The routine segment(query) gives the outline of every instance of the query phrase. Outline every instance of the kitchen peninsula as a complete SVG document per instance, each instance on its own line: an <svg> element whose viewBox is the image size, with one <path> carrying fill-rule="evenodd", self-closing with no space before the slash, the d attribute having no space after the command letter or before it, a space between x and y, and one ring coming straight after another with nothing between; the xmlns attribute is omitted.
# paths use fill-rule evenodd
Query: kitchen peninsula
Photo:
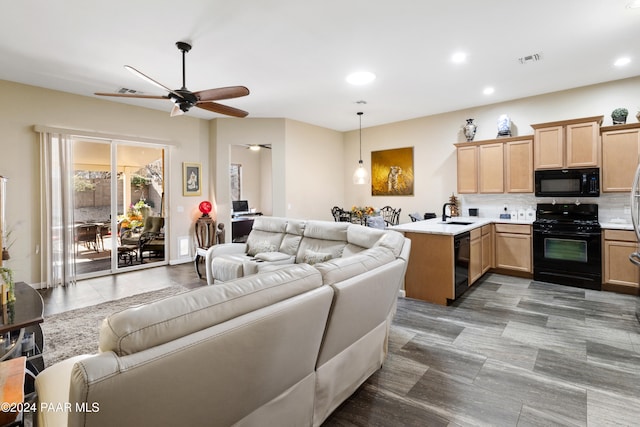
<svg viewBox="0 0 640 427"><path fill-rule="evenodd" d="M454 217L444 221L440 218L403 224L389 228L404 233L412 242L412 250L405 278L405 291L407 297L444 305L450 304L470 287L486 272L492 268L513 272L513 274L531 277L532 269L532 256L531 221L515 221L473 217Z"/></svg>

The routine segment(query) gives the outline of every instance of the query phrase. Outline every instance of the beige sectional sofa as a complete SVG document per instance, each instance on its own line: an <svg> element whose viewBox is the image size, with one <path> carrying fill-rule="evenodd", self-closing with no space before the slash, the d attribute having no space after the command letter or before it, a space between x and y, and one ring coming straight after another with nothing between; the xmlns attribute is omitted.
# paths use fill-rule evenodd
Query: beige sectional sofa
<svg viewBox="0 0 640 427"><path fill-rule="evenodd" d="M38 417L41 426L150 426L163 425L260 426L269 425L318 426L374 372L381 367L386 355L389 326L395 311L396 299L404 277L411 243L397 232L372 229L356 225L316 221L291 221L280 218L263 218L248 244L262 243L285 227L276 251L295 258L288 264L266 261L256 262L254 274L242 267L242 276L113 314L105 320L100 331L99 354L74 357L47 368L35 379L39 402L52 409L58 401L72 410L39 412ZM311 265L302 261L310 255L331 253L331 259ZM96 411L79 410L75 408L100 408Z"/></svg>

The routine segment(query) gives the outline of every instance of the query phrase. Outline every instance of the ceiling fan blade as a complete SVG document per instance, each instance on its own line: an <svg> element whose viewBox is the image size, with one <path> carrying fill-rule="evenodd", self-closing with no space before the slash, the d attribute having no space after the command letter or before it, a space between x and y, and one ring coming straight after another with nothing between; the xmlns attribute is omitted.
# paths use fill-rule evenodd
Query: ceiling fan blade
<svg viewBox="0 0 640 427"><path fill-rule="evenodd" d="M156 81L143 73L132 67L128 65L123 66L129 71L146 81L168 92L173 94L180 99L184 98L180 94Z"/></svg>
<svg viewBox="0 0 640 427"><path fill-rule="evenodd" d="M243 86L232 86L230 87L225 87L205 90L199 91L194 93L199 102L213 101L241 97L249 95L249 89Z"/></svg>
<svg viewBox="0 0 640 427"><path fill-rule="evenodd" d="M181 110L178 104L174 104L174 105L171 111L170 116L171 117L179 116L184 114L184 111Z"/></svg>
<svg viewBox="0 0 640 427"><path fill-rule="evenodd" d="M136 94L132 94L110 93L94 93L95 95L102 96L124 97L131 98L157 99L171 99L167 96L150 95Z"/></svg>
<svg viewBox="0 0 640 427"><path fill-rule="evenodd" d="M217 113L231 116L236 117L240 117L242 118L247 116L248 112L232 107L212 102L205 102L196 104L197 107L213 112Z"/></svg>

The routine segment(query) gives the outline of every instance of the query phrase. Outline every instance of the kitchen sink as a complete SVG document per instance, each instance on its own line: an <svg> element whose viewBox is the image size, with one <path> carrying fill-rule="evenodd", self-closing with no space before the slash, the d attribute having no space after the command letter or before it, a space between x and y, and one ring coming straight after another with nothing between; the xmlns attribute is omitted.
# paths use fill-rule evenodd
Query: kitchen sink
<svg viewBox="0 0 640 427"><path fill-rule="evenodd" d="M454 225L469 225L473 224L473 222L455 221L450 221L446 222L440 222L441 224Z"/></svg>

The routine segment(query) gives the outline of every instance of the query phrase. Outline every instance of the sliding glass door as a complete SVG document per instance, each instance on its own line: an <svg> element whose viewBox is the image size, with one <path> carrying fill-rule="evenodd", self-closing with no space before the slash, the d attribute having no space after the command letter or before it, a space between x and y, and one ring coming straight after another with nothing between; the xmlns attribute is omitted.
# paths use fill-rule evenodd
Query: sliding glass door
<svg viewBox="0 0 640 427"><path fill-rule="evenodd" d="M109 140L101 140L73 137L74 190L74 242L76 273L78 278L109 274L121 270L134 269L166 263L166 251L164 215L164 147L148 144Z"/></svg>

